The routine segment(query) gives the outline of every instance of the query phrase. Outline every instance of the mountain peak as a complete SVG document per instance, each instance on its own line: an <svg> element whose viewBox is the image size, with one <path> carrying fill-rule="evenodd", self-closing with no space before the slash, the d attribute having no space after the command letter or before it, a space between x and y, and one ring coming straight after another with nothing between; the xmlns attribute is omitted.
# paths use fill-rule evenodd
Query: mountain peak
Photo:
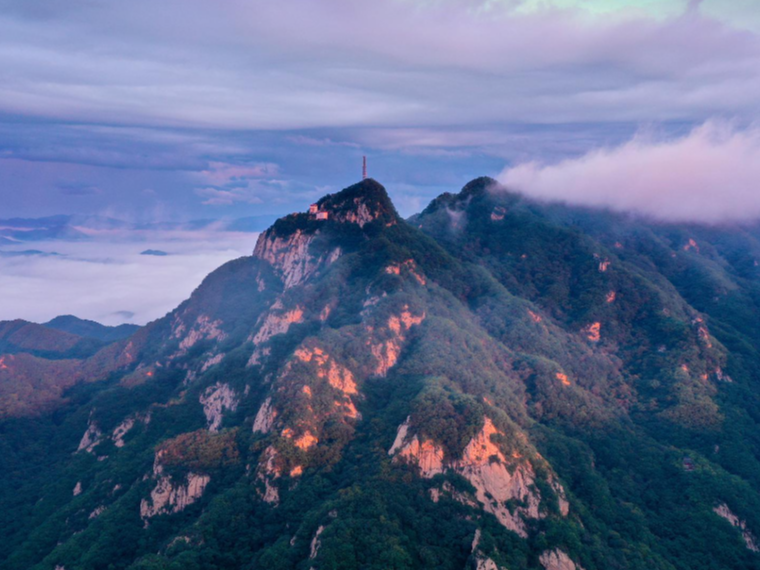
<svg viewBox="0 0 760 570"><path fill-rule="evenodd" d="M373 235L378 229L397 224L400 219L384 187L373 179L366 179L334 194L328 194L310 206L307 212L294 213L280 219L268 230L260 235L253 253L254 257L268 261L283 280L286 289L301 283L325 265L329 265L343 253L348 243L355 240L357 231ZM312 250L312 245L319 236L321 245L317 250Z"/></svg>
<svg viewBox="0 0 760 570"><path fill-rule="evenodd" d="M329 217L341 222L357 223L361 226L376 219L382 218L391 223L397 221L398 215L384 187L374 179L369 178L348 187L337 193L324 196L316 204L319 210L327 212Z"/></svg>
<svg viewBox="0 0 760 570"><path fill-rule="evenodd" d="M500 186L499 181L487 176L481 176L467 183L462 189L459 194L459 198L464 197L480 195L484 194L492 188Z"/></svg>
<svg viewBox="0 0 760 570"><path fill-rule="evenodd" d="M271 228L262 234L259 239L260 243L267 236L287 237L298 231L305 234L314 234L326 226L333 226L334 222L356 224L362 229L366 224L380 220L386 225L394 225L400 218L384 187L373 179L366 179L333 194L327 194L310 206L306 212L297 212L278 219Z"/></svg>

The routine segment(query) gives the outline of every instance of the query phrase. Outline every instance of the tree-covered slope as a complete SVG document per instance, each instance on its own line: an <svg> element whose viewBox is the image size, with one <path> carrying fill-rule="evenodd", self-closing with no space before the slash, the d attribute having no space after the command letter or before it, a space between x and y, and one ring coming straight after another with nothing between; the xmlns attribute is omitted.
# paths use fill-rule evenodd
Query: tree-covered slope
<svg viewBox="0 0 760 570"><path fill-rule="evenodd" d="M261 235L252 256L230 262L211 274L186 302L164 318L72 365L77 375L47 407L6 415L0 424L0 528L8 529L0 547L1 566L8 569L191 568L348 568L609 569L758 568L760 433L757 426L754 251L760 251L751 230L657 226L597 212L531 203L480 178L458 194L442 196L407 223L398 216L383 187L370 179L317 202L318 213L289 215ZM49 382L56 375L43 370L37 376Z"/></svg>

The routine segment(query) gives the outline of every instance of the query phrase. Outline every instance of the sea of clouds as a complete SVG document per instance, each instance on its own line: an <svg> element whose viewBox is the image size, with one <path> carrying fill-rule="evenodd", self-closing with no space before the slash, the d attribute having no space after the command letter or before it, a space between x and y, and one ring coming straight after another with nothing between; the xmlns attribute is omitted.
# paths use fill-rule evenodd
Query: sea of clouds
<svg viewBox="0 0 760 570"><path fill-rule="evenodd" d="M2 248L5 255L0 255L0 320L24 319L36 322L45 322L58 315L69 314L111 325L125 323L144 324L164 315L185 300L210 272L228 261L251 253L257 236L250 233L200 232L145 232L136 239L134 235L115 236L85 241L61 241L37 242ZM147 249L165 251L167 256L140 255ZM7 255L34 248L47 254Z"/></svg>

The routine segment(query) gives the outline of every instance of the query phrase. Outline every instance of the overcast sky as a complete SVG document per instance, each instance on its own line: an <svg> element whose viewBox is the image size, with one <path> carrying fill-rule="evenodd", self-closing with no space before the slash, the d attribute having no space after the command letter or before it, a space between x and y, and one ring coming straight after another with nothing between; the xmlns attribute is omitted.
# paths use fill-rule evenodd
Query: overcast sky
<svg viewBox="0 0 760 570"><path fill-rule="evenodd" d="M441 191L456 189L473 177L489 173L520 185L521 191L584 201L590 192L579 184L564 190L542 169L579 157L587 171L598 165L585 154L605 151L609 169L630 158L630 144L645 132L650 144L660 145L697 135L706 123L737 132L753 157L755 137L744 133L757 120L760 95L760 8L756 0L535 0L377 0L290 0L286 2L187 0L109 2L102 0L0 0L0 217L98 212L136 218L175 219L289 212L359 179L362 154L369 155L370 173L387 186L402 213L411 214ZM704 152L725 152L719 140Z"/></svg>

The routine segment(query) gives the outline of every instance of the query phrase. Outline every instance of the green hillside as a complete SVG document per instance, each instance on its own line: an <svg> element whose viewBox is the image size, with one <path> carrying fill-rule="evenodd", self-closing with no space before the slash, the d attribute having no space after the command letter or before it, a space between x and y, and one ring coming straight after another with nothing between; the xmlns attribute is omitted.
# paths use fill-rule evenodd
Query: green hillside
<svg viewBox="0 0 760 570"><path fill-rule="evenodd" d="M657 224L604 212L531 202L481 177L456 194L443 194L410 220L401 220L382 186L371 179L319 200L316 212L286 216L261 235L252 256L230 262L209 275L188 300L165 317L92 354L71 360L31 353L0 355L0 526L1 569L435 569L661 570L760 568L760 407L759 232L756 227L728 228ZM39 403L39 385L51 396Z"/></svg>

